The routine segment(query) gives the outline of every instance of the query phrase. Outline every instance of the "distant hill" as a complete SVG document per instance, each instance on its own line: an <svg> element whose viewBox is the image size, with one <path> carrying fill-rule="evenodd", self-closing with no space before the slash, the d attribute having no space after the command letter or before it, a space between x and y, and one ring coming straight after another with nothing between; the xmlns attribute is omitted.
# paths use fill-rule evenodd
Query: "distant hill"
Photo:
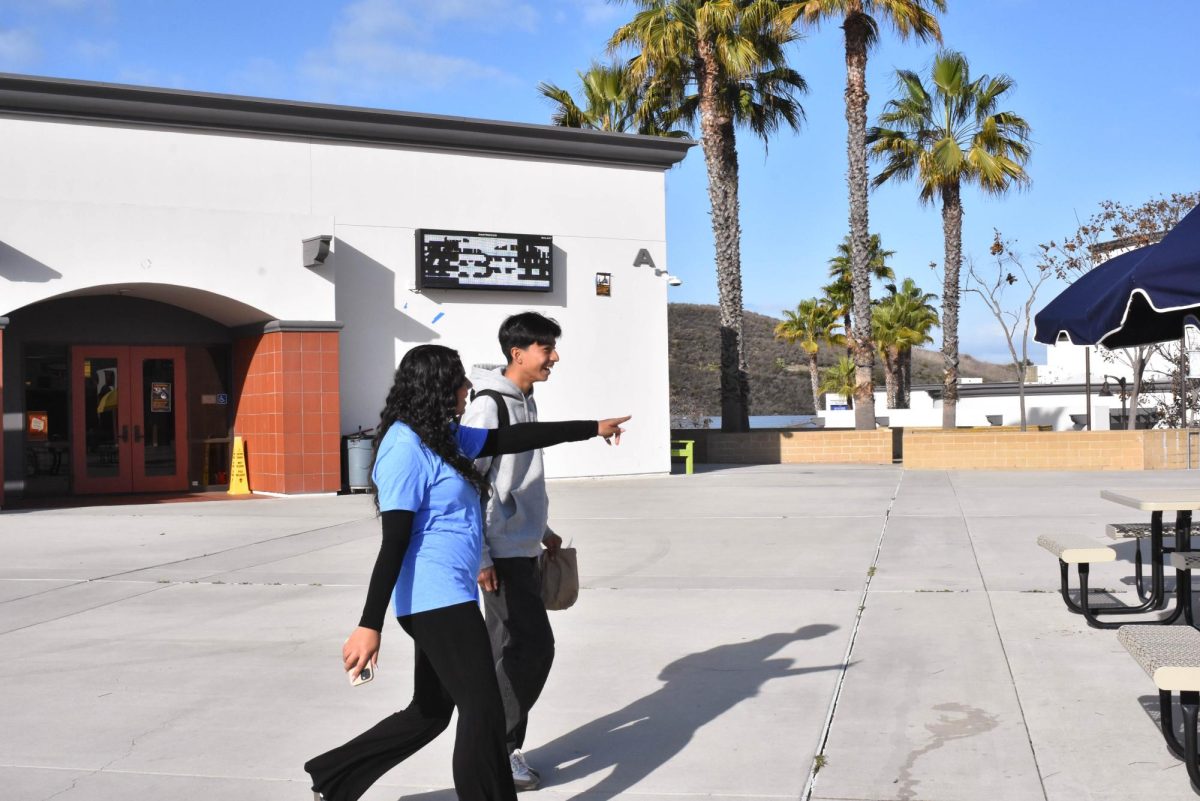
<svg viewBox="0 0 1200 801"><path fill-rule="evenodd" d="M671 409L673 417L684 416L719 415L719 312L715 305L684 304L672 303L668 307ZM745 344L751 383L751 415L811 414L814 410L806 361L800 347L775 340L774 329L779 319L746 311L744 321ZM942 383L942 357L940 352L917 349L913 358L913 385ZM964 354L959 362L962 377L981 377L985 382L1012 381L1012 367L983 362ZM822 368L836 361L839 354L823 348L817 357ZM876 380L879 387L883 387L883 370L877 363Z"/></svg>

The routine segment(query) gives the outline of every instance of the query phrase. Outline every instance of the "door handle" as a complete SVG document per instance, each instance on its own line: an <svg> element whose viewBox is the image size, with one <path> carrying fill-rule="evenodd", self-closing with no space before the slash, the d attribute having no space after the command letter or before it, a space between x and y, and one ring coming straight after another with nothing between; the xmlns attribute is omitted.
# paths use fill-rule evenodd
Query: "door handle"
<svg viewBox="0 0 1200 801"><path fill-rule="evenodd" d="M135 424L134 427L134 442L138 443L142 442L143 436L139 425Z"/></svg>
<svg viewBox="0 0 1200 801"><path fill-rule="evenodd" d="M129 442L129 429L128 425L123 425L121 429L120 437L121 441L126 443Z"/></svg>

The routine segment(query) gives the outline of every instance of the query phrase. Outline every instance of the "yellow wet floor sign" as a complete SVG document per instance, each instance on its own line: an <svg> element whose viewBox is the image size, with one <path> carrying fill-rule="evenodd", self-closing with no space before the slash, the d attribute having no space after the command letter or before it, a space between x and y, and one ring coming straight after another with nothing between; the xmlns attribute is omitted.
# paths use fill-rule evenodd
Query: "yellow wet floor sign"
<svg viewBox="0 0 1200 801"><path fill-rule="evenodd" d="M230 473L230 480L228 494L233 495L243 495L250 494L247 473L243 438L235 435L234 439Z"/></svg>

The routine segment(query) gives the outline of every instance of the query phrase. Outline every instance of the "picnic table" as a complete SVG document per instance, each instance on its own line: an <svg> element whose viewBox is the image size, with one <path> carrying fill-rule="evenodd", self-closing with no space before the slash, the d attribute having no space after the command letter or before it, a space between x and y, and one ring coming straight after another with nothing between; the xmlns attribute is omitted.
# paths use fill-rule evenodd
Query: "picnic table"
<svg viewBox="0 0 1200 801"><path fill-rule="evenodd" d="M1164 585L1164 555L1176 552L1190 552L1190 531L1192 512L1200 509L1200 488L1175 488L1157 488L1122 490L1103 490L1100 494L1103 499L1139 510L1151 512L1150 553L1151 585L1148 592L1142 593L1140 568L1138 578L1138 592L1144 603L1133 608L1146 611L1166 608L1167 598ZM1174 547L1166 547L1163 542L1163 512L1176 512ZM1190 591L1190 572L1179 573L1178 581L1187 582L1188 586L1182 588L1185 598ZM1173 622L1175 615L1167 620Z"/></svg>

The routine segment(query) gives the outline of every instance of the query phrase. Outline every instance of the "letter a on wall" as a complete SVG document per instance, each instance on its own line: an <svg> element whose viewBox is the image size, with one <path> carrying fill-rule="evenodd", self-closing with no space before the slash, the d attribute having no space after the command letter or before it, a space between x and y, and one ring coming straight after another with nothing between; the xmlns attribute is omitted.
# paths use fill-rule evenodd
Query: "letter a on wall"
<svg viewBox="0 0 1200 801"><path fill-rule="evenodd" d="M641 248L638 252L633 262L633 266L648 266L654 269L657 269L655 264L647 248Z"/></svg>

